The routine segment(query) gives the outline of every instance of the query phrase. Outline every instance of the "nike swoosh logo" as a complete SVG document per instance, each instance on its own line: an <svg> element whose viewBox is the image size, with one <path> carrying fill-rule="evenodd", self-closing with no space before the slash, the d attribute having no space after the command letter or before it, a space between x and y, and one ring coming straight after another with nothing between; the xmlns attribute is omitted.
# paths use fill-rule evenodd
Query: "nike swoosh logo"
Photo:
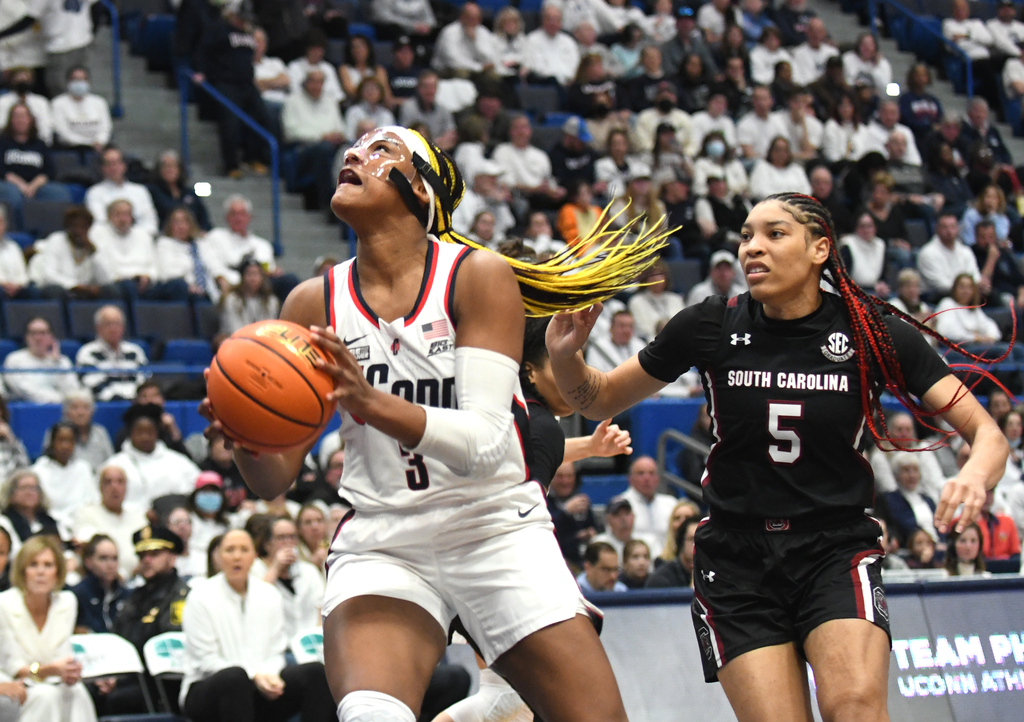
<svg viewBox="0 0 1024 722"><path fill-rule="evenodd" d="M343 339L343 344L348 346L366 337L366 333L364 335L350 339Z"/></svg>
<svg viewBox="0 0 1024 722"><path fill-rule="evenodd" d="M525 511L518 511L518 515L520 518L524 518L529 515L532 510L536 508L540 504L536 504Z"/></svg>

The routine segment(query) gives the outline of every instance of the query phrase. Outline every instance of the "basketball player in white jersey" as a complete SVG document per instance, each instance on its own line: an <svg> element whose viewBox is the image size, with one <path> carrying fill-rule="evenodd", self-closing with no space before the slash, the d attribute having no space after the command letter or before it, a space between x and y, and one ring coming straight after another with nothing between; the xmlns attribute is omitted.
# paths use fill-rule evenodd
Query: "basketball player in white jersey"
<svg viewBox="0 0 1024 722"><path fill-rule="evenodd" d="M449 623L457 615L489 665L506 677L546 722L622 722L626 717L615 678L556 542L541 486L529 481L523 446L527 421L518 381L524 327L523 296L509 262L492 253L438 240L433 236L450 237L450 215L465 189L456 167L442 152L413 131L394 126L375 130L348 150L331 207L358 235L356 258L296 287L285 303L280 317L312 328L315 340L337 360L323 369L336 378L335 397L342 413L347 459L339 493L350 508L338 529L328 560L328 588L323 606L326 668L341 722L415 722L431 673L444 651ZM278 496L294 481L309 447L256 456L238 448L234 456L249 486L264 499ZM608 262L635 264L621 275L630 278L648 259L638 256ZM213 434L221 430L205 400ZM565 284L581 284L579 273L568 276Z"/></svg>

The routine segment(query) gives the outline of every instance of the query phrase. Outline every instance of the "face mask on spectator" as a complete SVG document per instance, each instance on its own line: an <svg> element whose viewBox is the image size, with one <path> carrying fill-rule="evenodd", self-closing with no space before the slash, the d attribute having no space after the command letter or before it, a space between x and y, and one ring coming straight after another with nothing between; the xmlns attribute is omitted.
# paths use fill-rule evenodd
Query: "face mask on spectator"
<svg viewBox="0 0 1024 722"><path fill-rule="evenodd" d="M73 80L68 83L68 92L75 97L82 97L89 93L90 87L88 80Z"/></svg>
<svg viewBox="0 0 1024 722"><path fill-rule="evenodd" d="M214 514L220 511L223 504L223 500L221 496L218 492L208 491L203 491L196 494L194 502L197 510L205 513Z"/></svg>
<svg viewBox="0 0 1024 722"><path fill-rule="evenodd" d="M670 99L666 98L658 99L656 104L659 110L663 113L669 113L674 106L674 102Z"/></svg>
<svg viewBox="0 0 1024 722"><path fill-rule="evenodd" d="M723 141L717 140L711 140L707 146L707 151L709 156L715 158L721 158L725 152L725 145Z"/></svg>

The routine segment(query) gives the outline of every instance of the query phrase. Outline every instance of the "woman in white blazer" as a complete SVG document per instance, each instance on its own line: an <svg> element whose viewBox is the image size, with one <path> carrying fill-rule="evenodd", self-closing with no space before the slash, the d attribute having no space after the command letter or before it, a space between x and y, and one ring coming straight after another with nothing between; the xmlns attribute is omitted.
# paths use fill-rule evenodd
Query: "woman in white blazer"
<svg viewBox="0 0 1024 722"><path fill-rule="evenodd" d="M27 687L27 697L21 711L20 722L95 722L97 718L93 702L81 678L81 664L74 659L70 640L77 617L77 600L71 591L58 591L64 584L66 569L63 557L56 542L51 537L35 536L29 538L22 546L12 568L12 588L0 594L0 670L15 679L24 681Z"/></svg>

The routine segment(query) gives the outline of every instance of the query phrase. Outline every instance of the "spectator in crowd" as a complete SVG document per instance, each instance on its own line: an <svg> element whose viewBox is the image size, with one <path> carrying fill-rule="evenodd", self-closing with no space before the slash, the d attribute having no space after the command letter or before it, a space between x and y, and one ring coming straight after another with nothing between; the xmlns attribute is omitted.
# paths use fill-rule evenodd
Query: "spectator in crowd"
<svg viewBox="0 0 1024 722"><path fill-rule="evenodd" d="M972 273L961 273L956 276L949 296L941 300L936 309L936 330L950 340L974 349L978 352L987 355L993 353L997 356L1005 349L1005 345L998 343L1001 337L1001 332L997 323L980 309L981 302L978 284ZM1016 360L1016 353L1011 356Z"/></svg>
<svg viewBox="0 0 1024 722"><path fill-rule="evenodd" d="M853 232L855 225L854 219L847 206L844 198L835 192L833 176L828 167L824 165L815 166L809 176L813 196L828 209L831 215L837 232L843 234Z"/></svg>
<svg viewBox="0 0 1024 722"><path fill-rule="evenodd" d="M553 255L565 249L567 245L564 241L554 239L551 225L546 214L542 211L534 211L529 214L523 240L525 246L533 250L539 258L549 258Z"/></svg>
<svg viewBox="0 0 1024 722"><path fill-rule="evenodd" d="M726 95L717 87L712 90L708 100L707 109L696 113L691 118L692 128L696 142L702 147L709 133L718 133L729 147L736 147L737 139L735 123L728 115L728 103Z"/></svg>
<svg viewBox="0 0 1024 722"><path fill-rule="evenodd" d="M621 68L620 78L629 80L637 76L641 71L641 52L643 48L644 32L636 23L629 23L618 32L618 38L611 46L610 51L617 67Z"/></svg>
<svg viewBox="0 0 1024 722"><path fill-rule="evenodd" d="M636 114L632 130L632 143L634 148L644 151L648 151L654 148L658 128L665 123L675 130L678 146L689 155L693 155L698 147L693 129L690 114L676 106L678 97L675 85L668 80L657 83L654 105Z"/></svg>
<svg viewBox="0 0 1024 722"><path fill-rule="evenodd" d="M906 254L902 260L909 259L910 246L905 240L907 235L906 218L902 205L894 192L895 182L890 174L879 171L871 176L867 185L868 195L867 201L863 208L874 220L877 235L890 244L890 251L902 250ZM905 266L910 264L904 262L899 265Z"/></svg>
<svg viewBox="0 0 1024 722"><path fill-rule="evenodd" d="M977 523L981 538L981 556L985 559L1002 560L1019 557L1021 548L1018 531L1011 517L999 511L992 511L994 492L989 490L979 513Z"/></svg>
<svg viewBox="0 0 1024 722"><path fill-rule="evenodd" d="M211 540L227 531L229 527L228 518L228 506L224 488L224 479L215 471L202 471L197 479L195 489L190 496L186 512L191 533L189 537L188 574L192 576L201 576L205 571L205 561ZM182 560L179 559L178 569L184 574ZM168 526L171 526L172 518L168 515Z"/></svg>
<svg viewBox="0 0 1024 722"><path fill-rule="evenodd" d="M697 199L695 206L695 218L708 247L713 248L725 246L737 247L740 240L739 233L750 209L750 203L738 193L734 193L724 175L718 171L712 171L707 177L707 196Z"/></svg>
<svg viewBox="0 0 1024 722"><path fill-rule="evenodd" d="M595 186L604 188L604 195L610 199L625 194L627 179L632 175L636 173L643 163L637 156L629 154L629 140L627 130L614 129L609 132L606 142L606 154L596 159L594 164Z"/></svg>
<svg viewBox="0 0 1024 722"><path fill-rule="evenodd" d="M794 82L799 86L808 86L824 75L828 58L840 56L838 49L828 41L828 32L821 18L813 17L806 23L806 40L793 49L792 53L793 75Z"/></svg>
<svg viewBox="0 0 1024 722"><path fill-rule="evenodd" d="M245 499L247 494L247 489L241 474L234 461L231 449L227 447L224 439L218 438L210 442L207 456L198 464L201 470L214 472L221 477L224 488L224 493L228 511L234 512Z"/></svg>
<svg viewBox="0 0 1024 722"><path fill-rule="evenodd" d="M920 166L923 162L915 141L913 132L906 126L900 123L900 106L895 100L886 100L880 104L877 119L861 126L853 140L854 147L853 156L858 159L873 151L881 153L888 158L886 145L894 132L902 133L906 141L907 149L903 160L910 165Z"/></svg>
<svg viewBox="0 0 1024 722"><path fill-rule="evenodd" d="M72 199L70 191L64 184L53 182L54 174L51 152L45 143L39 138L35 121L27 105L19 103L11 106L6 125L0 137L0 202L6 203L11 213L12 225L19 229L24 228L24 205L27 200L54 201L70 203Z"/></svg>
<svg viewBox="0 0 1024 722"><path fill-rule="evenodd" d="M957 276L961 274L968 274L977 283L981 278L974 254L959 240L959 225L956 216L944 212L939 216L935 229L935 235L921 250L918 257L918 269L928 291L936 298L950 294ZM987 282L982 284L982 292L988 292Z"/></svg>
<svg viewBox="0 0 1024 722"><path fill-rule="evenodd" d="M104 284L108 281L105 269L99 262L97 249L88 236L93 223L93 215L83 206L71 206L64 211L63 220L64 230L55 232L34 244L35 253L28 264L28 272L31 282L37 286L43 296L55 298L95 298Z"/></svg>
<svg viewBox="0 0 1024 722"><path fill-rule="evenodd" d="M158 434L159 438L167 447L184 455L189 455L183 440L183 434L178 426L174 415L165 409L166 402L159 384L152 380L147 380L138 386L133 402L136 405L145 405L152 404L158 406L161 412ZM114 436L114 448L121 449L131 433L129 424L124 423Z"/></svg>
<svg viewBox="0 0 1024 722"><path fill-rule="evenodd" d="M616 80L606 72L603 62L597 54L589 54L583 56L575 79L568 92L566 107L569 111L577 114L586 120L593 136L590 142L591 148L602 150L612 129L628 129L628 111L618 109L620 105Z"/></svg>
<svg viewBox="0 0 1024 722"><path fill-rule="evenodd" d="M444 27L437 36L432 63L433 69L447 77L454 76L466 77L472 74L479 75L493 72L497 61L495 54L497 44L490 30L481 24L482 12L479 6L473 2L467 2L462 7L457 20Z"/></svg>
<svg viewBox="0 0 1024 722"><path fill-rule="evenodd" d="M97 469L114 453L108 431L101 425L92 423L94 408L93 398L89 390L79 389L67 392L63 401L61 420L70 423L76 430L77 435L73 459L85 459L92 469ZM43 448L49 445L48 431L43 442Z"/></svg>
<svg viewBox="0 0 1024 722"><path fill-rule="evenodd" d="M961 175L956 163L956 152L951 144L943 140L932 145L929 159L929 163L925 176L926 185L944 197L943 209L959 217L963 214L973 197L970 187Z"/></svg>
<svg viewBox="0 0 1024 722"><path fill-rule="evenodd" d="M892 132L885 146L887 158L886 171L893 177L894 187L907 210L908 216L934 219L936 211L943 207L944 200L940 195L930 192L926 185L924 167L907 162L906 157L908 147L907 135L902 132Z"/></svg>
<svg viewBox="0 0 1024 722"><path fill-rule="evenodd" d="M744 59L734 55L725 59L725 76L715 87L717 91L722 93L727 97L729 115L734 119L738 119L749 113L752 108L752 97L754 88L747 79Z"/></svg>
<svg viewBox="0 0 1024 722"><path fill-rule="evenodd" d="M215 228L208 233L206 238L219 275L216 280L223 293L241 282L239 266L244 257L251 255L261 264L270 277L274 293L280 299L284 299L299 280L292 274L286 273L276 265L273 246L267 240L250 232L252 217L252 201L240 194L231 194L224 202L225 220L228 228Z"/></svg>
<svg viewBox="0 0 1024 722"><path fill-rule="evenodd" d="M845 235L840 240L840 254L854 281L865 290L884 299L890 295L890 289L885 280L886 262L886 242L877 236L873 218L869 213L863 212L858 216L854 233Z"/></svg>
<svg viewBox="0 0 1024 722"><path fill-rule="evenodd" d="M972 523L960 532L953 530L950 534L943 566L947 576L955 577L968 576L988 576L982 554L982 537L978 523Z"/></svg>
<svg viewBox="0 0 1024 722"><path fill-rule="evenodd" d="M252 539L242 530L233 530L224 535L219 551L222 572L197 584L190 595L183 615L186 655L186 671L180 695L182 710L195 722L251 722L256 719L285 720L300 711L303 722L315 722L332 718L336 711L321 663L286 666L284 655L288 640L285 634L283 605L280 594L273 586L250 574L256 555Z"/></svg>
<svg viewBox="0 0 1024 722"><path fill-rule="evenodd" d="M115 620L131 593L120 577L118 570L118 549L113 539L106 534L97 533L82 547L82 561L85 572L80 582L70 589L77 597L78 613L75 629L76 633L112 633Z"/></svg>
<svg viewBox="0 0 1024 722"><path fill-rule="evenodd" d="M765 27L774 26L775 23L770 16L772 10L770 2L767 9L765 0L742 0L741 4L742 12L741 26L749 43L756 43Z"/></svg>
<svg viewBox="0 0 1024 722"><path fill-rule="evenodd" d="M44 452L31 467L46 498L52 500L48 512L65 526L70 526L75 510L98 499L96 488L92 483L93 474L90 465L84 459L74 459L76 428L67 422L59 421L50 428L49 442Z"/></svg>
<svg viewBox="0 0 1024 722"><path fill-rule="evenodd" d="M23 545L14 563L11 574L12 588L0 594L0 637L3 641L2 671L16 680L31 681L59 677L62 684L26 684L27 698L23 705L20 719L24 722L41 722L60 719L64 722L95 722L97 718L91 697L81 680L82 664L73 657L71 638L77 618L77 602L73 591L62 591L66 575L66 566L58 542L47 536L39 536Z"/></svg>
<svg viewBox="0 0 1024 722"><path fill-rule="evenodd" d="M198 84L207 81L262 127L267 128L270 124L266 108L254 80L253 60L255 43L251 28L239 14L240 8L226 6L221 14L212 16L204 28L200 44L193 60L193 81ZM223 173L234 179L242 178L243 172L239 165L239 150L242 162L258 175L266 175L268 155L263 139L247 126L231 111L218 105L218 129Z"/></svg>
<svg viewBox="0 0 1024 722"><path fill-rule="evenodd" d="M492 214L494 223L493 242L495 247L504 240L506 234L516 223L509 205L511 195L509 189L498 180L502 173L502 167L493 160L484 159L472 167L472 171L466 173L467 183L473 187L467 189L459 206L452 215L452 226L458 233L468 233L479 214L486 211Z"/></svg>
<svg viewBox="0 0 1024 722"><path fill-rule="evenodd" d="M618 578L620 569L618 553L608 542L594 541L588 545L584 554L584 571L579 574L576 580L581 590L585 593L595 591L609 591L622 592L629 590Z"/></svg>
<svg viewBox="0 0 1024 722"><path fill-rule="evenodd" d="M701 6L697 14L696 24L704 33L706 41L711 44L719 43L725 33L727 26L740 25L742 21L742 16L740 10L732 4L732 0L713 0Z"/></svg>
<svg viewBox="0 0 1024 722"><path fill-rule="evenodd" d="M1024 275L1017 262L1009 241L997 239L994 223L983 221L975 225L975 244L972 248L983 280L987 280L991 288L988 301L994 305L1015 306L1020 308L1024 299Z"/></svg>
<svg viewBox="0 0 1024 722"><path fill-rule="evenodd" d="M894 451L890 463L897 485L897 490L885 494L885 498L893 524L893 530L898 538L904 543L908 540L912 531L917 528L924 529L935 541L939 541L939 534L933 523L936 503L919 489L921 478L920 465L916 454L906 451Z"/></svg>
<svg viewBox="0 0 1024 722"><path fill-rule="evenodd" d="M296 633L321 625L320 606L324 596L325 580L313 565L299 558L298 535L296 524L290 517L274 518L256 541L258 559L253 563L252 574L275 587L283 600L285 636L290 640Z"/></svg>
<svg viewBox="0 0 1024 722"><path fill-rule="evenodd" d="M792 66L793 60L792 56L788 50L782 46L781 34L777 28L769 26L764 29L758 42L750 53L750 74L754 83L769 86L775 79L777 63L785 61Z"/></svg>
<svg viewBox="0 0 1024 722"><path fill-rule="evenodd" d="M122 199L111 202L106 213L107 223L93 226L90 236L97 249L98 261L110 283L101 289L101 297L123 297L127 302L138 299L176 301L186 301L190 292L187 284L181 277L157 283L156 249L153 235L135 223L131 201Z"/></svg>
<svg viewBox="0 0 1024 722"><path fill-rule="evenodd" d="M746 291L746 285L741 274L736 273L736 260L732 253L723 249L715 252L710 256L708 277L690 289L687 300L687 305L691 306L700 303L706 298L713 295L721 296L727 299L732 298Z"/></svg>
<svg viewBox="0 0 1024 722"><path fill-rule="evenodd" d="M671 282L669 271L665 263L659 260L640 279L642 286L629 300L628 307L635 321L635 329L638 336L647 341L653 340L659 323L670 319L685 307L685 302L681 295L670 290Z"/></svg>
<svg viewBox="0 0 1024 722"><path fill-rule="evenodd" d="M763 86L754 87L751 97L752 110L741 118L737 125L737 137L743 157L747 159L761 159L766 157L772 139L781 136L786 137L786 130L776 116L772 115L773 98L769 89Z"/></svg>
<svg viewBox="0 0 1024 722"><path fill-rule="evenodd" d="M190 300L207 299L217 301L220 296L220 289L215 280L216 276L214 261L196 219L186 207L178 207L171 211L163 225L163 234L157 239L155 247L157 275L157 283L164 283L177 279L182 279L187 286Z"/></svg>
<svg viewBox="0 0 1024 722"><path fill-rule="evenodd" d="M803 167L794 158L790 149L790 144L786 137L780 136L772 140L765 159L757 161L750 176L750 196L755 199L761 199L773 193L788 191L809 195L811 191L810 182Z"/></svg>
<svg viewBox="0 0 1024 722"><path fill-rule="evenodd" d="M0 299L30 299L37 298L40 294L35 285L30 283L24 252L19 244L7 235L7 207L0 204Z"/></svg>
<svg viewBox="0 0 1024 722"><path fill-rule="evenodd" d="M1024 94L1024 44L1022 44L1015 54L1009 58L1003 66L1002 77L1003 88L1007 98L1012 100L1021 98Z"/></svg>
<svg viewBox="0 0 1024 722"><path fill-rule="evenodd" d="M358 138L357 129L360 123L367 120L373 123L374 127L379 127L396 124L394 117L384 103L385 97L385 90L376 77L366 77L361 81L352 96L358 101L349 107L345 116L348 138Z"/></svg>
<svg viewBox="0 0 1024 722"><path fill-rule="evenodd" d="M905 450L914 451L914 457L918 463L918 471L920 476L919 487L920 492L938 503L947 477L943 472L936 452L931 442L918 439L912 415L900 410L889 417L887 423L889 437ZM875 478L875 488L878 493L889 493L897 490L895 470L891 463L900 457L893 453L897 448L889 442L884 442L870 450L869 459Z"/></svg>
<svg viewBox="0 0 1024 722"><path fill-rule="evenodd" d="M694 515L683 520L674 533L674 542L677 552L673 559L662 564L652 573L645 584L646 588L692 587L693 572L694 536L700 520L699 515Z"/></svg>
<svg viewBox="0 0 1024 722"><path fill-rule="evenodd" d="M479 211L474 217L466 234L468 239L481 246L496 250L499 242L495 233L495 219L494 214L490 211L485 209Z"/></svg>
<svg viewBox="0 0 1024 722"><path fill-rule="evenodd" d="M108 145L101 153L101 172L103 180L89 188L85 197L85 202L94 219L107 217L108 209L111 203L117 200L126 200L130 202L136 225L154 236L158 230L158 217L151 195L145 186L126 180L127 167L120 149Z"/></svg>
<svg viewBox="0 0 1024 722"><path fill-rule="evenodd" d="M693 54L684 59L682 70L678 78L679 92L678 106L690 114L694 114L706 109L711 91L711 83L713 79L707 72L698 55Z"/></svg>
<svg viewBox="0 0 1024 722"><path fill-rule="evenodd" d="M457 141L457 132L454 118L451 112L437 103L436 98L439 78L438 74L430 70L425 70L420 73L417 83L415 96L403 102L399 108L398 117L399 124L410 127L417 123L426 123L433 142L446 151L453 149ZM473 3L468 3L464 8Z"/></svg>
<svg viewBox="0 0 1024 722"><path fill-rule="evenodd" d="M380 0L372 4L372 16L378 37L384 40L400 36L413 35L424 37L430 35L437 25L436 17L428 0Z"/></svg>
<svg viewBox="0 0 1024 722"><path fill-rule="evenodd" d="M991 78L995 69L991 61L991 47L994 43L994 38L983 20L970 18L970 7L967 0L952 0L951 17L944 18L942 22L942 32L944 37L955 45L970 58L977 88L996 103L998 96L994 94L994 85Z"/></svg>
<svg viewBox="0 0 1024 722"><path fill-rule="evenodd" d="M635 538L634 532L635 518L630 501L621 495L610 500L605 510L604 521L606 525L605 531L593 537L593 543L605 543L612 547L616 554L617 558L621 559L626 545L631 540Z"/></svg>
<svg viewBox="0 0 1024 722"><path fill-rule="evenodd" d="M781 60L775 64L774 78L769 86L776 104L776 109L783 109L788 103L791 96L797 93L799 89L793 81L792 76L792 65L790 61L785 60Z"/></svg>
<svg viewBox="0 0 1024 722"><path fill-rule="evenodd" d="M624 87L626 91L624 97L620 99L619 106L628 108L637 113L654 105L658 84L666 79L662 64L662 56L661 51L657 46L647 45L640 52L640 64L637 74L626 82ZM589 49L582 57L601 55ZM614 76L607 63L602 60L602 67Z"/></svg>
<svg viewBox="0 0 1024 722"><path fill-rule="evenodd" d="M539 209L547 209L558 208L567 191L559 185L552 174L550 156L531 144L532 130L529 118L524 115L515 115L510 122L510 142L499 144L493 152L493 160L503 167L502 183L525 196L529 202L529 206Z"/></svg>
<svg viewBox="0 0 1024 722"><path fill-rule="evenodd" d="M108 464L119 466L125 471L128 482L125 500L129 503L149 508L154 499L171 494L188 495L193 489L200 472L197 466L186 456L170 449L159 439L158 432L163 409L155 404L132 405L122 416L129 429L129 436L119 452L115 454L108 460Z"/></svg>
<svg viewBox="0 0 1024 722"><path fill-rule="evenodd" d="M63 147L79 149L89 155L100 152L110 141L112 129L112 122L107 101L101 96L91 92L89 72L85 66L77 65L68 70L66 80L66 91L52 99L52 117L56 143Z"/></svg>
<svg viewBox="0 0 1024 722"><path fill-rule="evenodd" d="M388 107L392 102L390 95L390 84L385 68L377 63L373 47L368 37L364 35L355 35L350 37L345 49L345 56L343 64L337 69L341 84L346 96L356 102L365 101L359 92L362 82L368 79L376 79L382 94L377 102L381 102Z"/></svg>
<svg viewBox="0 0 1024 722"><path fill-rule="evenodd" d="M194 216L195 222L204 233L212 227L207 209L203 200L199 198L183 172L179 155L176 151L168 149L161 152L156 161L157 177L147 187L150 192L158 217L160 227L164 229L172 211L183 206Z"/></svg>
<svg viewBox="0 0 1024 722"><path fill-rule="evenodd" d="M656 0L652 5L653 15L649 16L648 23L646 28L651 40L656 46L671 41L677 34L676 21L672 0Z"/></svg>
<svg viewBox="0 0 1024 722"><path fill-rule="evenodd" d="M862 32L858 37L855 48L846 52L842 56L844 76L846 83L850 86L854 86L859 79L869 80L876 94L883 95L888 85L892 80L892 69L890 63L879 51L874 36L869 32Z"/></svg>
<svg viewBox="0 0 1024 722"><path fill-rule="evenodd" d="M409 36L403 35L396 39L393 45L391 66L387 69L390 86L391 106L392 111L397 113L401 103L414 95L416 89L418 76L424 69L418 65L415 49Z"/></svg>
<svg viewBox="0 0 1024 722"><path fill-rule="evenodd" d="M622 74L623 70L607 45L598 41L598 35L594 24L587 20L582 20L572 32L577 43L577 47L581 58L586 55L591 54L600 56L604 67L608 73L617 78Z"/></svg>
<svg viewBox="0 0 1024 722"><path fill-rule="evenodd" d="M995 163L1000 166L1008 166L1012 168L1013 162L1011 155L1004 142L999 131L989 120L990 109L989 104L984 98L977 96L968 101L967 112L960 125L960 134L956 141L958 149L964 158L968 158L971 145L980 140L991 150Z"/></svg>
<svg viewBox="0 0 1024 722"><path fill-rule="evenodd" d="M576 575L582 570L583 559L582 551L597 534L597 522L588 496L580 492L575 469L571 462L565 462L556 469L548 491L547 504L555 529L555 533L564 559Z"/></svg>
<svg viewBox="0 0 1024 722"><path fill-rule="evenodd" d="M563 123L561 139L549 153L553 174L560 185L568 187L571 182L578 181L592 184L595 180L594 164L597 154L589 145L593 140L585 120L578 116L571 116Z"/></svg>
<svg viewBox="0 0 1024 722"><path fill-rule="evenodd" d="M622 570L617 580L631 590L644 588L646 582L649 578L651 570L651 552L646 542L640 539L632 539L626 543L623 552L623 561Z"/></svg>
<svg viewBox="0 0 1024 722"><path fill-rule="evenodd" d="M924 63L916 63L909 69L906 80L906 87L900 96L899 103L900 117L904 124L912 130L917 145L921 144L943 115L943 109L940 101L926 90L932 83L932 75L929 66Z"/></svg>
<svg viewBox="0 0 1024 722"><path fill-rule="evenodd" d="M12 397L41 404L61 403L67 393L81 388L77 377L72 371L72 362L61 353L59 344L53 335L49 323L46 319L38 317L30 320L25 328L26 347L10 353L3 362L4 381ZM67 373L12 373L16 370L45 369L51 370L66 369Z"/></svg>
<svg viewBox="0 0 1024 722"><path fill-rule="evenodd" d="M238 267L241 278L239 283L222 296L220 303L220 333L228 335L256 321L276 319L280 311L280 305L277 297L273 295L271 288L262 266L257 260L247 256Z"/></svg>
<svg viewBox="0 0 1024 722"><path fill-rule="evenodd" d="M816 18L816 13L807 7L807 0L787 0L775 11L775 21L778 25L782 34L784 43L788 47L798 46L808 38L808 28L812 20Z"/></svg>
<svg viewBox="0 0 1024 722"><path fill-rule="evenodd" d="M72 525L72 535L76 540L88 539L98 533L109 535L119 549L118 568L122 578L129 581L134 575L138 562L132 539L133 534L147 524L145 509L125 502L128 480L123 468L113 464L107 464L100 469L98 476L100 502L85 505L76 510Z"/></svg>
<svg viewBox="0 0 1024 722"><path fill-rule="evenodd" d="M665 73L669 76L676 76L681 70L683 60L689 55L694 53L699 55L705 68L712 74L717 74L720 70L716 64L700 30L696 27L695 14L691 7L684 5L678 9L677 14L676 28L677 32L675 37L661 46L662 54L662 62Z"/></svg>
<svg viewBox="0 0 1024 722"><path fill-rule="evenodd" d="M936 557L936 541L924 530L916 527L910 534L903 545L907 550L909 554L906 560L908 565L911 569L932 569L940 566L939 561Z"/></svg>
<svg viewBox="0 0 1024 722"><path fill-rule="evenodd" d="M68 74L76 67L80 67L86 62L89 48L93 42L93 21L90 2L71 3L59 2L52 2L41 6L42 10L39 19L45 39L46 59L45 79L48 90L51 97L59 93Z"/></svg>
<svg viewBox="0 0 1024 722"><path fill-rule="evenodd" d="M24 445L11 428L10 423L10 413L3 395L0 393L0 478L5 479L14 471L29 466L29 459Z"/></svg>
<svg viewBox="0 0 1024 722"><path fill-rule="evenodd" d="M998 55L1005 57L1016 58L1019 54L1019 48L1024 42L1024 24L1017 19L1017 4L1012 0L998 0L996 11L996 16L986 21L986 26L992 37L991 49Z"/></svg>
<svg viewBox="0 0 1024 722"><path fill-rule="evenodd" d="M645 165L641 166L636 170L631 178L638 178L649 177L660 182L675 175L687 173L690 167L689 154L684 151L677 138L676 131L670 123L664 122L658 125L655 132L653 148L639 155ZM627 187L625 195L629 193L629 178L627 178Z"/></svg>
<svg viewBox="0 0 1024 722"><path fill-rule="evenodd" d="M666 562L670 562L677 557L679 547L675 537L678 530L685 520L692 517L702 518L699 507L693 502L688 499L684 499L677 502L670 518L668 531L665 544L660 554L654 560L654 567L658 568ZM707 418L706 404L702 404L700 413ZM703 470L703 460L701 466Z"/></svg>
<svg viewBox="0 0 1024 722"><path fill-rule="evenodd" d="M9 123L11 110L16 105L27 105L34 120L38 138L49 147L53 141L53 128L52 111L50 102L47 98L32 91L34 80L34 72L28 67L16 67L11 69L8 79L8 86L11 92L0 95L0 123L4 124L0 130L6 131Z"/></svg>
<svg viewBox="0 0 1024 722"><path fill-rule="evenodd" d="M537 29L527 34L523 53L524 61L523 67L530 82L555 82L562 86L568 86L576 75L580 60L578 46L572 37L562 31L562 10L559 4L545 3L541 10L541 24Z"/></svg>
<svg viewBox="0 0 1024 722"><path fill-rule="evenodd" d="M321 31L314 30L309 33L306 44L304 56L291 61L287 66L287 70L290 81L290 97L298 94L310 73L315 70L323 73L323 96L329 101L336 103L346 100L346 95L340 83L338 74L333 65L324 59L326 49L327 39Z"/></svg>
<svg viewBox="0 0 1024 722"><path fill-rule="evenodd" d="M592 338L586 353L588 365L606 371L610 371L636 354L644 347L645 343L635 336L635 324L631 313L624 308L613 313L611 317L610 330L607 338Z"/></svg>
<svg viewBox="0 0 1024 722"><path fill-rule="evenodd" d="M0 508L22 544L30 537L38 534L45 535L60 536L57 523L48 512L49 502L42 490L38 477L33 470L22 468L10 474L0 491Z"/></svg>
<svg viewBox="0 0 1024 722"><path fill-rule="evenodd" d="M254 82L272 118L275 113L270 111L279 111L287 98L291 87L291 81L288 71L288 67L281 58L267 56L267 34L262 28L254 28L253 33L254 44L253 55L253 64Z"/></svg>
<svg viewBox="0 0 1024 722"><path fill-rule="evenodd" d="M654 459L648 456L640 456L631 463L629 473L629 487L621 496L630 501L636 518L633 533L634 537L646 540L651 548L662 549L664 545L672 511L678 500L670 495L657 492L660 481L657 465Z"/></svg>
<svg viewBox="0 0 1024 722"><path fill-rule="evenodd" d="M1007 207L1006 198L1001 188L996 183L991 183L982 189L976 198L974 203L966 209L960 223L960 239L966 246L973 246L975 242L975 228L981 221L987 221L992 224L996 232L996 236L1001 242L1009 237L1010 229L1010 220L1006 213Z"/></svg>
<svg viewBox="0 0 1024 722"><path fill-rule="evenodd" d="M804 161L816 158L822 146L824 128L821 122L812 114L810 94L803 91L795 91L787 101L788 109L776 111L773 115L779 119L780 126L785 129L784 135L790 142L791 147L796 149L794 154L799 160Z"/></svg>
<svg viewBox="0 0 1024 722"><path fill-rule="evenodd" d="M347 130L335 100L325 94L325 74L318 68L313 68L308 73L300 87L286 99L282 113L282 130L285 141L293 145L297 152L295 172L301 176L312 175L314 179L308 190L309 205L315 208L327 208L336 185L332 170L336 153L349 137L356 138L356 122Z"/></svg>
<svg viewBox="0 0 1024 722"><path fill-rule="evenodd" d="M299 559L313 565L321 576L325 577L325 564L329 549L329 541L326 535L327 517L322 504L318 502L306 502L297 516L296 521L298 536Z"/></svg>
<svg viewBox="0 0 1024 722"><path fill-rule="evenodd" d="M854 160L854 154L857 149L854 139L859 139L859 133L862 126L858 111L852 95L844 92L839 98L830 117L824 125L822 134L821 151L823 158L830 163L834 164Z"/></svg>

